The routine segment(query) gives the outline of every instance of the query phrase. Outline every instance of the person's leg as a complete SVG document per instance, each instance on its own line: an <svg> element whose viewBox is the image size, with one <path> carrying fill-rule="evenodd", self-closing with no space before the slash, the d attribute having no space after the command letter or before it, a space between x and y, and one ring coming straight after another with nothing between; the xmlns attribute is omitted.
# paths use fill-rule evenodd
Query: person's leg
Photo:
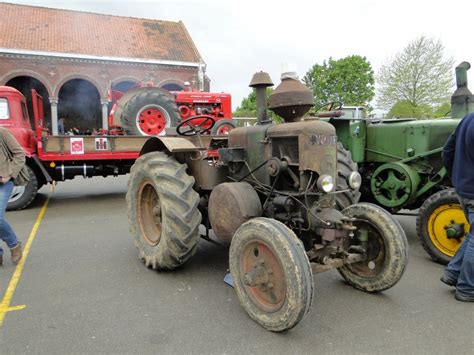
<svg viewBox="0 0 474 355"><path fill-rule="evenodd" d="M469 300L474 301L474 239L473 235L474 217L474 200L463 199L463 203L466 207L468 214L470 226L471 226L469 235L466 237L464 249L464 254L456 287L456 298L468 298L462 300Z"/></svg>
<svg viewBox="0 0 474 355"><path fill-rule="evenodd" d="M5 216L6 208L14 186L12 181L7 182L9 183L4 184L0 184L0 237L7 245L10 249L14 248L18 245L18 241L15 233L8 222L5 220ZM0 254L3 254L3 251L1 251Z"/></svg>

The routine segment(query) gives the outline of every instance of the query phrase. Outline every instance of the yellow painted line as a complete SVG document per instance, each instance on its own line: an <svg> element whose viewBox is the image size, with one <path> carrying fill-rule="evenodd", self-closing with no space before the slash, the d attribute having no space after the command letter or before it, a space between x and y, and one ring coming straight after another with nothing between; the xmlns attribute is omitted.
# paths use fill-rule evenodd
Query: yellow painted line
<svg viewBox="0 0 474 355"><path fill-rule="evenodd" d="M19 310L24 309L27 305L9 307L19 281L28 255L32 244L36 236L38 230L47 208L49 201L50 197L48 196L36 219L35 223L31 231L23 250L23 256L19 263L18 263L10 281L3 299L0 305L0 327L2 327L5 316L7 312Z"/></svg>

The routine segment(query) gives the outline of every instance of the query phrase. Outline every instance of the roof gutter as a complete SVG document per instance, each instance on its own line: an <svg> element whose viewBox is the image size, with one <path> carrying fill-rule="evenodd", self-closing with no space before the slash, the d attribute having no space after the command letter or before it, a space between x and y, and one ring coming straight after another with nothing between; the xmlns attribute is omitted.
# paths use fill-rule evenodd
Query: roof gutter
<svg viewBox="0 0 474 355"><path fill-rule="evenodd" d="M0 53L3 53L19 55L44 56L75 59L94 60L112 61L121 62L135 63L148 64L156 64L176 66L184 66L200 68L203 63L197 62L176 61L168 60L163 60L141 59L121 57L99 56L79 54L56 52L37 51L27 50L20 50L4 48L0 48Z"/></svg>

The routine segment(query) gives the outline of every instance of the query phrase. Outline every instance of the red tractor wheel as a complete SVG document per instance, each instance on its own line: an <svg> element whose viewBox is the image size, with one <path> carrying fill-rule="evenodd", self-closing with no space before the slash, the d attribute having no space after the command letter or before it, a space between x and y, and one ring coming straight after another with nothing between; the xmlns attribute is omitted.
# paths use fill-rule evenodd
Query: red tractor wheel
<svg viewBox="0 0 474 355"><path fill-rule="evenodd" d="M157 87L146 91L139 91L134 95L128 98L127 102L123 103L123 111L120 118L123 129L128 135L145 135L150 136L165 135L165 128L177 126L180 120L179 112L176 104L173 98L165 92L157 91Z"/></svg>
<svg viewBox="0 0 474 355"><path fill-rule="evenodd" d="M228 119L223 119L216 121L216 123L212 129L211 134L214 135L227 135L233 129L237 127L236 123L232 120Z"/></svg>

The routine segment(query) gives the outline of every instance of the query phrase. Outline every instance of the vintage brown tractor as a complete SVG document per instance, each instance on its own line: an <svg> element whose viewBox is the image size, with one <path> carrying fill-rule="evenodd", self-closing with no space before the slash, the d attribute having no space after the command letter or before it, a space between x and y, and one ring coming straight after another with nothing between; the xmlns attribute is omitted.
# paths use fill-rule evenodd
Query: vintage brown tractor
<svg viewBox="0 0 474 355"><path fill-rule="evenodd" d="M336 268L350 286L368 292L379 292L392 287L399 281L407 265L408 245L404 231L389 213L376 205L365 203L348 205L341 212L336 206L336 198L342 195L348 204L360 187L361 175L355 170L348 174L344 183L338 183L338 146L334 126L319 120L299 120L313 104L312 93L296 79L286 76L269 98L269 107L286 121L276 125L267 119L265 88L272 84L267 73L255 73L250 85L257 89L258 121L255 126L235 128L226 136L200 135L202 128L191 119L178 124L176 136L154 137L148 140L131 170L127 198L130 232L146 266L159 270L175 269L188 261L196 251L199 238L199 225L204 224L207 232L204 238L209 239L210 229L221 243L230 244L229 264L234 286L241 304L251 318L268 330L281 331L294 327L310 309L314 290L313 274Z"/></svg>

